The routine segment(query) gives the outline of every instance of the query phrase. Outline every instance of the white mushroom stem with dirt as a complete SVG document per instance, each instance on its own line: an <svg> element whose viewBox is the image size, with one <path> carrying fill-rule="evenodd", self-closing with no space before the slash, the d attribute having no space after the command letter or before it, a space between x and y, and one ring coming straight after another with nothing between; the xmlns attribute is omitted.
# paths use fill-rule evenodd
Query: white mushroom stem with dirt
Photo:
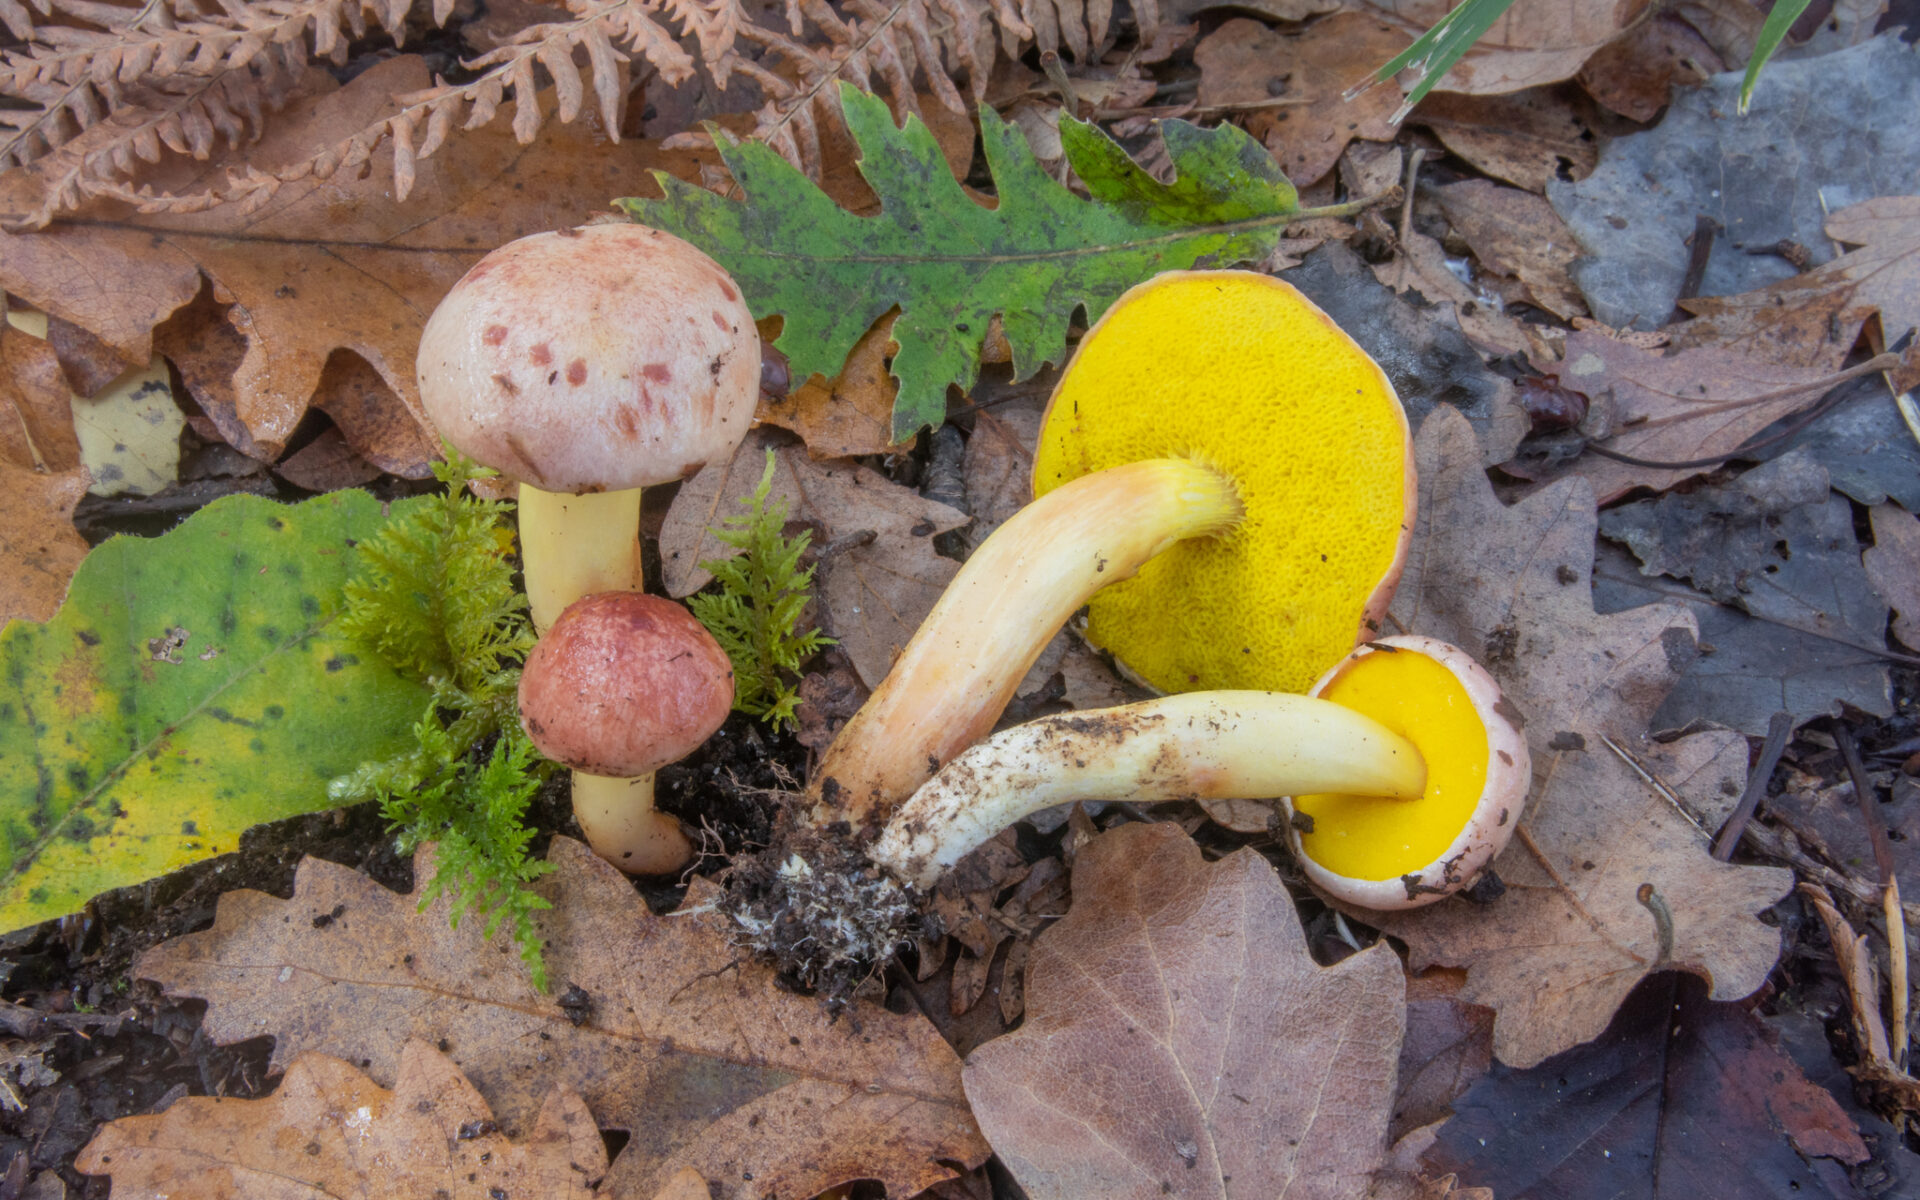
<svg viewBox="0 0 1920 1200"><path fill-rule="evenodd" d="M1531 776L1523 737L1492 679L1461 651L1428 638L1396 638L1363 646L1326 673L1311 696L1241 691L1187 693L1109 709L1053 715L1003 731L961 754L900 807L870 851L872 859L906 882L924 888L998 831L1042 808L1078 800L1290 799L1290 838L1308 876L1327 892L1365 907L1384 909L1423 905L1467 886L1514 832Z"/></svg>

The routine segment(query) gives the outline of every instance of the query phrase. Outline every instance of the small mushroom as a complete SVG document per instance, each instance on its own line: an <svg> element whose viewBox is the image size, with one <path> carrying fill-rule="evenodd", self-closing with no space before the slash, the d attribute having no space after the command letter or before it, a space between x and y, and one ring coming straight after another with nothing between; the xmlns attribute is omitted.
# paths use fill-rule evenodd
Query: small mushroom
<svg viewBox="0 0 1920 1200"><path fill-rule="evenodd" d="M744 436L756 405L761 367L758 332L735 284L712 259L679 238L632 223L601 224L523 238L488 253L449 291L426 324L416 361L422 403L442 438L472 458L519 481L520 537L532 623L544 632L568 604L590 593L638 588L640 489L687 477L710 461L730 456Z"/></svg>
<svg viewBox="0 0 1920 1200"><path fill-rule="evenodd" d="M1254 691L1195 692L1115 708L1050 716L998 733L958 756L901 806L872 848L871 858L902 880L923 888L998 831L1040 808L1077 800L1261 799L1294 795L1291 837L1310 880L1337 897L1374 909L1418 907L1465 887L1504 845L1517 823L1531 777L1524 741L1493 680L1461 651L1429 638L1397 638L1364 646L1327 673L1310 696Z"/></svg>
<svg viewBox="0 0 1920 1200"><path fill-rule="evenodd" d="M542 754L573 769L573 802L576 816L594 852L631 874L659 874L677 870L691 858L691 846L676 820L653 807L654 771L691 753L723 724L735 698L731 661L709 633L685 608L665 598L636 592L608 592L582 598L567 607L528 657L520 682L520 723Z"/></svg>
<svg viewBox="0 0 1920 1200"><path fill-rule="evenodd" d="M1487 671L1460 649L1428 637L1396 636L1365 644L1323 674L1309 694L1370 716L1414 744L1427 766L1427 782L1422 794L1411 803L1377 798L1348 786L1295 788L1289 837L1308 879L1331 896L1379 911L1422 906L1469 885L1505 846L1516 829L1531 783L1531 765L1519 715Z"/></svg>
<svg viewBox="0 0 1920 1200"><path fill-rule="evenodd" d="M971 556L868 702L840 733L814 774L812 821L877 824L939 768L988 733L1039 652L1073 613L1090 603L1089 639L1158 691L1223 688L1303 692L1321 669L1373 633L1400 572L1417 495L1407 421L1391 385L1374 361L1314 305L1281 280L1249 272L1173 272L1134 287L1084 336L1048 407L1034 463L1035 501L996 530Z"/></svg>

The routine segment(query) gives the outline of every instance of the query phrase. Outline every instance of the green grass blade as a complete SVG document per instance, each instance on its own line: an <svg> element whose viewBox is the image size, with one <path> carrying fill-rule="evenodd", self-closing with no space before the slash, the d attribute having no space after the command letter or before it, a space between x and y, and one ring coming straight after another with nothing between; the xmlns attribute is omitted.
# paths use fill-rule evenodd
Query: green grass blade
<svg viewBox="0 0 1920 1200"><path fill-rule="evenodd" d="M1745 115L1750 105L1751 96L1764 65L1771 57L1793 24L1809 6L1811 0L1778 0L1768 15L1761 29L1744 75L1737 108L1739 115Z"/></svg>

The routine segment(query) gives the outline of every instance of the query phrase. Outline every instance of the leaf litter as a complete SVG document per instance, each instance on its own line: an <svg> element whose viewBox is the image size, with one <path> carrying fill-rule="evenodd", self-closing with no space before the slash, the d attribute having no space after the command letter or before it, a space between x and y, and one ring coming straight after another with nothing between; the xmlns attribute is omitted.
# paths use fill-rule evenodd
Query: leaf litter
<svg viewBox="0 0 1920 1200"><path fill-rule="evenodd" d="M1849 1118L1827 1091L1811 1083L1768 1038L1763 1023L1741 1006L1707 1003L1700 983L1683 975L1665 974L1641 983L1602 1036L1528 1069L1498 1066L1454 1102L1455 1117L1439 1129L1438 1144L1422 1160L1430 1170L1461 1172L1492 1187L1501 1200L1583 1200L1632 1195L1664 1200L1713 1195L1769 1198L1856 1196L1843 1166L1864 1162L1869 1153Z"/></svg>
<svg viewBox="0 0 1920 1200"><path fill-rule="evenodd" d="M1291 899L1268 863L1246 849L1210 865L1176 826L1126 824L1081 849L1074 865L1074 908L1034 943L1027 1021L1020 1029L971 1052L964 1073L967 1095L990 1143L1029 1196L1042 1200L1088 1197L1220 1196L1235 1193L1340 1199L1365 1194L1387 1158L1386 1126L1396 1059L1406 1020L1401 966L1383 945L1325 969L1308 956Z"/></svg>
<svg viewBox="0 0 1920 1200"><path fill-rule="evenodd" d="M1582 511L1570 482L1535 490L1504 518L1474 495L1444 510L1479 537L1464 531L1441 537L1440 551L1459 561L1452 567L1423 561L1410 573L1410 582L1435 575L1452 579L1448 587L1426 588L1416 607L1440 615L1431 623L1481 640L1467 646L1496 658L1511 655L1496 671L1508 677L1536 673L1544 680L1574 680L1573 694L1591 686L1597 661L1584 666L1571 645L1587 637L1600 655L1623 652L1619 636L1634 632L1617 677L1625 683L1622 697L1548 703L1545 712L1557 728L1537 732L1553 752L1544 790L1535 804L1548 806L1528 819L1529 855L1509 858L1519 865L1509 878L1507 897L1492 902L1498 928L1477 940L1437 920L1408 937L1416 963L1439 960L1436 947L1453 951L1466 970L1428 971L1416 981L1409 1029L1424 1029L1400 1047L1401 1085L1365 1107L1348 1128L1370 1149L1380 1143L1371 1130L1391 1111L1392 1134L1409 1135L1390 1163L1391 1172L1418 1170L1408 1153L1433 1142L1432 1122L1458 1107L1460 1094L1490 1063L1496 1044L1502 1056L1540 1052L1599 1031L1620 991L1595 982L1592 972L1616 969L1630 985L1633 980L1667 964L1712 976L1716 996L1756 986L1780 941L1766 945L1765 929L1751 915L1765 906L1772 881L1782 873L1751 867L1705 865L1695 843L1705 840L1676 810L1634 806L1630 801L1662 802L1647 780L1617 761L1594 734L1603 733L1648 770L1655 781L1673 787L1677 801L1709 831L1730 808L1745 779L1747 744L1743 738L1710 729L1667 744L1646 741L1640 734L1670 709L1688 714L1681 698L1694 670L1725 651L1711 633L1712 612L1702 609L1699 624L1711 653L1689 655L1690 632L1684 613L1666 603L1662 608L1617 614L1639 624L1581 611L1585 587L1565 582L1586 570L1578 550L1582 523L1589 553L1593 545L1592 508ZM1438 168L1444 187L1437 192L1428 184L1399 223L1367 217L1353 250L1336 242L1291 273L1331 310L1344 305L1353 314L1338 317L1368 331L1364 340L1384 361L1397 384L1426 423L1423 435L1456 447L1449 477L1464 497L1484 464L1508 461L1525 428L1504 376L1518 361L1500 364L1499 373L1486 370L1485 358L1496 355L1526 353L1535 369L1552 369L1564 332L1537 323L1540 316L1523 309L1517 315L1499 309L1518 301L1578 319L1581 305L1567 282L1565 257L1558 250L1538 261L1525 252L1558 239L1537 200L1482 180L1453 184L1456 165ZM858 658L831 652L825 659L857 700L862 675L869 684L883 673L892 654L953 568L944 553L962 552L982 535L959 522L963 513L934 504L935 489L915 495L929 451L888 445L890 412L897 393L889 368L891 330L859 321L854 352L822 357L823 377L798 383L805 402L778 409L779 401L768 401L762 414L787 425L806 443L806 453L778 435L759 434L760 444L782 445L783 477L812 502L811 511L794 514L813 526L818 547L832 552L822 559L823 575L844 567L843 583L853 581L835 594L822 589L818 603L826 625L887 611L888 616L856 634ZM1443 95L1449 86L1478 90L1494 79L1563 79L1577 70L1581 88L1622 109L1666 103L1669 82L1680 84L1682 104L1705 59L1750 31L1736 20L1710 37L1702 3L1673 9L1694 23L1679 22L1671 11L1648 16L1632 5L1590 16L1597 32L1591 41L1578 40L1553 46L1545 9L1522 0L1489 43L1478 49L1411 121L1439 134L1460 160L1493 177L1534 187L1560 187L1559 176L1580 176L1590 163L1595 143L1584 131L1606 127L1571 86L1537 87L1510 98ZM404 369L397 372L368 347L319 349L320 378L297 403L285 404L275 416L258 408L261 340L248 315L263 303L258 295L240 296L202 269L192 280L200 290L169 310L162 343L177 353L174 364L189 383L188 418L202 435L212 434L305 485L337 486L367 477L368 470L417 475L430 448L406 407ZM1703 361L1684 356L1729 346L1749 362L1783 362L1823 374L1840 365L1839 355L1863 327L1871 339L1899 334L1867 319L1904 312L1898 287L1876 291L1858 259L1850 275L1823 277L1818 269L1791 281L1795 288L1762 293L1771 307L1792 313L1781 320L1761 306L1718 311L1679 329L1678 348L1666 357L1690 364ZM970 1031L948 1026L956 1040L986 1038L983 1053L1006 1040L998 1035L1028 1007L1030 1024L1045 1016L1022 985L1035 986L1036 996L1044 977L1036 969L1042 957L1027 936L975 938L976 946L949 956L931 981L941 1008L968 1003ZM958 410L961 427L972 424L961 461L977 525L985 526L1011 510L1024 497L1024 462L1019 459L1026 416L1013 408ZM1021 715L1052 710L1043 706L1103 703L1095 695L1124 694L1098 659L1086 655L1084 645L1063 636L1022 687ZM1860 446L1883 446L1907 436L1881 394L1853 407L1894 421L1832 442L1817 457L1836 485L1865 504L1882 503L1892 489L1897 499L1898 473L1866 466ZM1010 921L1024 930L1065 906L1057 860L1041 856L1017 886L1010 881L985 893L987 907L966 910L982 921ZM1155 78L1091 67L1077 60L1067 69L1071 82L1059 98L1069 101L1080 84L1082 106L1076 111L1110 120L1099 106L1158 105L1163 97L1150 91L1166 84L1156 67ZM720 1169L674 1168L657 1156L645 1161L658 1165L614 1169L641 1172L637 1192L623 1184L621 1194L705 1194L708 1179L717 1187L739 1186L739 1162L727 1162ZM1835 858L1858 864L1859 848L1839 835L1834 818L1851 810L1835 795L1810 815L1789 813L1783 796L1780 813L1762 819L1796 820L1809 836L1801 841L1824 862ZM547 129L547 137L563 139L555 170L567 174L608 155L626 162L630 147L640 164L661 163L668 157L643 143L587 150L583 142L565 142L572 132ZM827 195L872 212L873 196L862 191L849 168L850 147L828 130ZM1287 27L1283 36L1311 41L1315 30L1356 16L1371 21L1384 17L1407 25L1408 38L1422 19L1433 19L1445 6L1375 5L1303 28ZM1296 130L1309 106L1290 102L1261 107L1262 101L1301 99L1273 94L1303 81L1259 79L1261 95L1235 93L1234 103L1256 106L1238 110L1244 124L1287 113ZM1658 885L1655 893L1674 910L1674 951L1663 957L1650 910L1620 899L1631 874ZM1492 1165L1462 1161L1459 1175L1416 1181L1405 1175L1399 1185L1423 1195L1463 1197L1482 1190L1464 1184L1488 1183ZM964 120L934 121L941 162L966 177L971 131ZM1904 215L1851 229L1872 232L1861 244L1898 268ZM128 264L137 282L119 319L102 309L103 321L140 336L138 292L156 286L164 291L180 279L141 277L138 263ZM1349 232L1329 221L1276 242L1276 266L1293 260L1330 234L1341 239ZM672 533L661 535L662 550L699 544L698 490L692 506L669 514ZM1502 611L1543 620L1498 620L1487 609L1499 606L1464 602L1449 610L1448 589L1474 594L1498 592L1505 585L1517 599ZM375 161L370 184L349 178L349 171L327 186L377 208L385 199L373 194L388 175L386 161ZM1376 183L1397 179L1403 161L1398 147L1356 141L1343 155L1354 162L1392 159ZM1303 911L1320 949L1354 940L1332 916L1306 901ZM576 220L597 207L614 188L586 170L577 213L556 217L555 224ZM1731 556L1681 563L1679 535L1669 550L1680 575L1738 572ZM1458 423L1426 402L1437 391L1474 414L1479 438L1460 438ZM1540 564L1514 551L1530 538L1543 546L1552 581L1572 598L1570 607L1544 599L1552 591L1541 576ZM1208 855L1223 854L1244 843L1205 826L1193 815L1183 822L1208 847ZM1271 811L1261 804L1246 814L1213 814L1230 828L1262 836ZM1658 59L1642 76L1628 56L1611 52L1655 40L1643 35L1660 26ZM465 1023L446 1018L430 1034L445 1037L453 1056L471 1070L485 1072L463 1056ZM673 160L676 173L724 186L711 157ZM1392 261L1372 264L1409 291L1404 298L1375 284L1354 250L1372 257L1384 252ZM1821 554L1807 554L1809 566L1843 560L1852 538L1841 538L1837 519ZM284 434L289 419L300 421L308 407L324 411L338 428L322 428L313 440L310 422L300 434ZM1625 830L1625 845L1606 845L1610 859L1581 857L1599 843L1598 828L1611 821ZM988 1195L983 1175L940 1183L940 1196ZM1568 827L1568 796L1592 791L1597 813ZM1096 826L1081 813L1061 834L1065 857ZM1571 987L1530 1006L1523 981L1543 979ZM591 986L560 995L590 1022L598 993ZM1307 142L1278 137L1269 143L1284 161L1318 152ZM1254 9L1286 21L1310 16L1316 5L1254 5ZM1824 430L1839 430L1841 409L1823 418L1795 442L1810 446ZM1741 487L1748 477L1714 474L1694 495ZM1538 936L1548 949L1536 957L1508 936L1516 927ZM1556 502L1570 516L1573 537L1540 519ZM1856 41L1868 6L1848 5L1844 23ZM1658 505L1683 498L1673 495L1637 507L1617 521L1643 520ZM720 481L711 497L722 509L743 490ZM523 1122L511 1135L524 1136L532 1092L512 1096ZM1150 148L1142 163L1149 171L1163 172L1167 158L1159 147ZM1618 401L1621 389L1595 387L1595 408ZM83 351L60 350L69 375L83 365ZM1645 527L1707 510L1668 504L1672 512ZM1637 565L1616 559L1604 570L1638 577ZM738 991L709 1011L731 1013L743 1001ZM514 149L493 159L539 156L545 141L530 150ZM814 681L831 672L809 675L801 687L831 703ZM1145 118L1123 118L1113 128L1140 132ZM1516 218L1536 232L1518 240L1508 227ZM450 142L440 158L421 161L422 177L454 151ZM1662 592L1687 591L1678 577L1655 584ZM395 1085L390 1048L381 1082ZM851 455L886 455L885 463L849 461ZM1837 516L1845 502L1824 500L1817 506ZM482 232L477 252L506 234ZM1581 1020L1567 1020L1567 1006L1591 1009ZM523 204L539 204L518 196L502 208L517 213ZM1862 471L1843 483L1843 467L1862 462ZM978 405L994 386L982 386L967 397ZM646 1142L640 1122L627 1114L637 1142ZM1574 468L1584 474L1599 465L1588 455ZM1351 190L1366 172L1340 173ZM1405 139L1409 145L1433 146L1424 133ZM1702 1006L1708 1017L1731 1010L1719 1004ZM1032 853L1032 831L1022 831L1019 843ZM1626 35L1607 43L1609 21ZM334 920L349 920L352 910L335 918L332 909L314 912ZM1761 436L1782 427L1771 413ZM741 978L741 964L733 963L722 972ZM1798 532L1791 544L1799 555L1806 542ZM1203 869L1219 871L1246 853ZM992 362L991 329L982 357ZM1588 927L1572 936L1563 933L1582 922ZM1733 404L1762 408L1740 395ZM428 943L423 931L408 952ZM1125 813L1111 813L1103 821L1124 821ZM1331 198L1331 181L1315 197ZM413 67L384 67L399 76ZM1686 886L1693 876L1703 876L1697 889ZM496 164L481 154L483 172ZM1723 441L1702 438L1719 452ZM613 1124L596 1108L598 1124ZM1724 237L1716 244L1716 255L1725 252ZM504 194L496 180L488 194ZM1903 727L1891 722L1887 739ZM694 905L706 894L696 885ZM1484 578L1463 581L1468 570ZM681 1088L676 1098L701 1090ZM629 1156L650 1148L629 1146ZM888 578L898 567L907 578ZM1871 613L1862 615L1862 626L1871 625ZM1711 302L1689 302L1704 311ZM1160 110L1177 115L1179 104ZM559 1026L550 1023L541 1031L551 1033ZM1247 30L1254 37L1264 26Z"/></svg>
<svg viewBox="0 0 1920 1200"><path fill-rule="evenodd" d="M181 1099L161 1113L107 1123L76 1160L76 1170L113 1177L115 1192L190 1195L203 1200L234 1200L259 1195L262 1178L319 1195L379 1195L395 1200L467 1200L522 1195L554 1200L588 1200L607 1170L607 1150L591 1115L578 1096L557 1087L544 1103L523 1143L502 1134L485 1102L449 1059L425 1042L411 1041L402 1049L394 1088L380 1088L349 1063L323 1054L305 1054L291 1062L272 1096L259 1100Z"/></svg>
<svg viewBox="0 0 1920 1200"><path fill-rule="evenodd" d="M442 1044L510 1136L525 1136L550 1090L560 1084L578 1093L599 1122L632 1136L612 1166L607 1187L620 1194L648 1196L686 1166L711 1179L737 1180L741 1196L810 1196L852 1179L879 1178L893 1194L909 1196L954 1173L943 1162L977 1164L987 1153L960 1089L959 1061L926 1021L863 1004L839 1023L815 999L776 988L773 970L734 949L710 885L697 885L679 913L655 917L618 872L573 841L556 837L548 854L555 870L533 886L553 907L537 916L558 995L541 995L528 983L505 933L489 941L472 920L449 931L443 898L423 908L351 870L315 859L303 863L289 901L246 890L223 896L212 929L170 941L143 956L135 971L162 983L168 994L207 1000L206 1034L219 1043L272 1035L276 1068L315 1051L361 1064L375 1082L397 1079L410 1039Z"/></svg>
<svg viewBox="0 0 1920 1200"><path fill-rule="evenodd" d="M1589 587L1597 520L1590 491L1578 481L1555 483L1507 509L1478 468L1480 450L1465 422L1443 408L1427 421L1417 441L1421 495L1413 548L1390 612L1393 623L1474 650L1522 715L1537 777L1517 837L1492 866L1507 890L1486 906L1454 897L1425 910L1361 917L1407 942L1415 970L1433 964L1467 968L1461 999L1496 1010L1494 1051L1503 1063L1526 1067L1597 1036L1636 982L1657 970L1682 969L1710 979L1714 999L1743 998L1761 986L1780 952L1780 933L1755 918L1791 888L1786 870L1717 863L1698 829L1606 746L1603 737L1638 746L1650 718L1693 655L1693 619L1677 605L1648 605L1609 615L1596 614ZM1663 954L1654 919L1635 894L1650 882L1673 915L1671 949ZM1723 741L1731 735L1704 732L1693 737Z"/></svg>
<svg viewBox="0 0 1920 1200"><path fill-rule="evenodd" d="M1593 174L1579 182L1549 182L1546 193L1590 257L1574 270L1595 318L1615 327L1656 328L1672 313L1688 263L1688 245L1699 216L1710 218L1719 227L1697 295L1712 297L1746 293L1785 281L1799 270L1775 248L1786 242L1801 248L1809 265L1824 265L1839 253L1824 235L1828 214L1880 197L1903 196L1920 173L1920 133L1906 117L1920 101L1920 54L1890 35L1856 48L1805 61L1772 63L1764 73L1747 115L1735 115L1741 73L1718 74L1698 89L1683 89L1655 129L1609 141ZM1836 241L1867 241L1834 233Z"/></svg>

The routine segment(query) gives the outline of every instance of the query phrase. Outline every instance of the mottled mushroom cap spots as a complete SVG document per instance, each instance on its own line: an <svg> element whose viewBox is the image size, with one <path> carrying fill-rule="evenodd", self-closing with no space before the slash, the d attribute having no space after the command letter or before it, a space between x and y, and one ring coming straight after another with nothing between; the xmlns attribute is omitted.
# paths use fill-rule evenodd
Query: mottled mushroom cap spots
<svg viewBox="0 0 1920 1200"><path fill-rule="evenodd" d="M711 258L677 237L634 224L605 224L523 238L489 253L454 286L429 320L418 351L417 372L422 401L442 437L485 465L549 491L575 493L649 486L682 478L690 467L731 456L750 424L757 398L761 365L758 333L737 287Z"/></svg>
<svg viewBox="0 0 1920 1200"><path fill-rule="evenodd" d="M1165 273L1126 292L1082 340L1050 402L1034 456L1033 493L1037 497L1087 473L1143 459L1190 457L1230 477L1246 511L1241 525L1221 536L1183 540L1146 563L1133 578L1109 585L1091 597L1087 637L1152 686L1165 692L1242 688L1300 693L1359 641L1376 636L1402 565L1417 500L1407 419L1388 378L1360 346L1292 286L1256 272Z"/></svg>
<svg viewBox="0 0 1920 1200"><path fill-rule="evenodd" d="M645 775L689 755L721 726L735 699L730 659L703 626L683 607L663 597L633 592L611 592L584 597L567 608L527 658L519 690L521 724L542 754L573 769L621 779Z"/></svg>

